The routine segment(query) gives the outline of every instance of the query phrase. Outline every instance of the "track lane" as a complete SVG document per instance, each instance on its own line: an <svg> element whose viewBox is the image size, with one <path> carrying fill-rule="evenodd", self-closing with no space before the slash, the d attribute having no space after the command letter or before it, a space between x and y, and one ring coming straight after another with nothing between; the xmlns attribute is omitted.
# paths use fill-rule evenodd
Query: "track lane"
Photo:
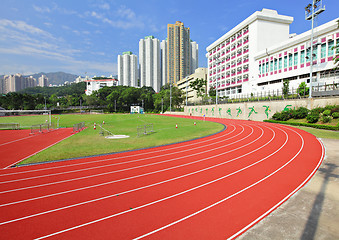
<svg viewBox="0 0 339 240"><path fill-rule="evenodd" d="M251 166L258 158L267 156L277 150L282 140L281 135L277 134L272 143L253 154L238 160L204 172L190 176L186 179L180 179L156 185L149 188L145 188L125 194L83 205L62 210L52 214L45 214L22 221L31 225L41 224L43 229L40 233L42 237L44 232L48 234L70 228L70 226L76 227L82 224L87 225L55 235L56 237L69 238L76 234L86 236L89 240L93 229L105 231L100 238L111 237L115 234L126 239L147 233L147 231L152 231L158 227L165 226L172 222L191 214L196 211L216 202L227 194L232 194L232 191L240 191L264 175L273 171L283 163L279 161L286 161L286 150L275 154L275 156L279 156L278 160L273 161L268 159L252 166L245 170L238 172L242 167ZM178 177L186 173L187 174L199 169L217 164L227 160L221 155L217 161L213 161L206 165L206 162L196 165L190 164L183 173L181 170L172 171L172 175L168 175L169 171L164 176L163 173L145 177L142 181L138 180L129 180L124 183L115 183L113 188L102 188L97 191L85 191L81 194L77 193L72 193L73 199L79 199L78 201L74 201L80 203L80 199L90 201L88 196L98 197L103 196L108 192L130 191L132 189L156 183L168 179ZM217 182L164 201L158 203L145 208L128 210L128 206L139 206L148 202L171 195L205 183L222 176L227 173L232 175ZM164 234L171 237L172 232L178 233L179 239L185 235L187 231L187 227L182 227L185 231L180 230L180 226L191 223L191 219L160 231L153 235ZM51 210L51 206L56 206L64 199L60 196L51 196L52 205L46 204L46 208ZM0 227L10 238L11 234L11 230L16 223L10 223ZM106 219L92 224L85 223L106 217L109 212L120 215L116 217ZM33 229L27 229L23 228L21 233L27 236L39 236ZM250 144L246 147L247 151L259 148L267 139L263 142L258 140L256 144ZM125 229L134 234L130 235L122 230L112 233L112 231L107 229L107 225L114 223L114 229ZM157 223L151 222L155 219L138 219L138 216L153 214L156 216ZM269 128L267 124L255 123L249 123L254 128ZM226 157L238 157L243 153L244 149L239 148L234 156L229 152ZM287 147L289 155L294 152L289 150L296 146L296 142L289 141ZM165 210L180 204L177 202L181 202L182 207L177 211ZM45 222L51 219L58 227L45 226ZM72 215L74 219L64 220L65 214ZM130 225L140 221L140 225L136 226L134 231ZM232 121L224 120L218 120L229 125ZM66 202L65 206L72 202L70 197ZM219 193L217 189L226 189L225 192ZM127 223L130 227L122 226L121 222ZM269 167L265 165L261 166L265 162L270 162ZM128 212L123 214L119 214L123 209ZM268 131L263 139L269 138ZM186 211L181 209L188 204ZM239 122L240 126L246 122ZM34 206L29 207L26 208L31 210ZM86 212L86 216L83 216L82 212ZM170 215L164 218L163 215ZM222 155L221 151L217 153ZM191 196L200 196L200 198ZM21 203L17 205L26 205ZM187 159L188 163L191 158ZM314 154L310 157L314 158ZM152 226L151 230L148 226Z"/></svg>

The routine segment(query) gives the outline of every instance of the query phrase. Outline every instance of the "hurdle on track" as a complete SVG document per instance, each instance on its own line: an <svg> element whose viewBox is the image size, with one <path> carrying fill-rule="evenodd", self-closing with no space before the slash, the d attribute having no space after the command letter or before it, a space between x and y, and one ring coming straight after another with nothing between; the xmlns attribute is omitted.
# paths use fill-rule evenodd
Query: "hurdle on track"
<svg viewBox="0 0 339 240"><path fill-rule="evenodd" d="M18 123L0 123L0 129L3 129L16 130L20 129L20 124Z"/></svg>

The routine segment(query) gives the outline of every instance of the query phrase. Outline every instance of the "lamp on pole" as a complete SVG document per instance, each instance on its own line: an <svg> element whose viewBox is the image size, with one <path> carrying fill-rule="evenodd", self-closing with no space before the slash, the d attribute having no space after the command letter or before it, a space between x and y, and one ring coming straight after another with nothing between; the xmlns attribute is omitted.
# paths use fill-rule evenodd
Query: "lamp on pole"
<svg viewBox="0 0 339 240"><path fill-rule="evenodd" d="M322 0L313 0L312 4L308 4L305 8L305 20L311 20L311 30L310 49L310 85L309 98L312 98L312 91L313 73L313 45L314 45L313 40L314 16L315 17L325 10L325 6L322 6ZM318 46L316 45L315 45L316 48Z"/></svg>

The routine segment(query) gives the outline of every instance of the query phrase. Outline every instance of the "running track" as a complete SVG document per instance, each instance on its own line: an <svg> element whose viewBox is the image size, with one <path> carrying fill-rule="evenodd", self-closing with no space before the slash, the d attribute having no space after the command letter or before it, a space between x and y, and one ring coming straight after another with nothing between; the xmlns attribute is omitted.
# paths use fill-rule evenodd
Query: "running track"
<svg viewBox="0 0 339 240"><path fill-rule="evenodd" d="M323 160L324 149L321 143L312 135L300 130L286 126L258 122L221 119L209 119L224 124L228 127L218 134L204 138L177 144L123 153L24 167L0 170L0 225L1 239L220 239L235 238L266 216L302 187L313 175Z"/></svg>

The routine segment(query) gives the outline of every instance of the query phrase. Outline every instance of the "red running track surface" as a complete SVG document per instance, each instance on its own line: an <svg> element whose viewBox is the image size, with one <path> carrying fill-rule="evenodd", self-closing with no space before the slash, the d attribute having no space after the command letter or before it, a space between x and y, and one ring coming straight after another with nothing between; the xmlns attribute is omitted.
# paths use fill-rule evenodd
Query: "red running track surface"
<svg viewBox="0 0 339 240"><path fill-rule="evenodd" d="M285 126L258 122L221 119L208 119L227 125L225 130L212 136L167 146L82 159L38 165L0 171L0 230L2 239L218 239L235 238L266 216L302 187L314 174L324 158L324 149L321 143L312 135L301 130Z"/></svg>
<svg viewBox="0 0 339 240"><path fill-rule="evenodd" d="M30 130L4 130L0 131L0 168L7 168L49 147L59 142L73 134L72 128L61 128L63 129L53 130L48 132L40 133L34 135L30 135Z"/></svg>

